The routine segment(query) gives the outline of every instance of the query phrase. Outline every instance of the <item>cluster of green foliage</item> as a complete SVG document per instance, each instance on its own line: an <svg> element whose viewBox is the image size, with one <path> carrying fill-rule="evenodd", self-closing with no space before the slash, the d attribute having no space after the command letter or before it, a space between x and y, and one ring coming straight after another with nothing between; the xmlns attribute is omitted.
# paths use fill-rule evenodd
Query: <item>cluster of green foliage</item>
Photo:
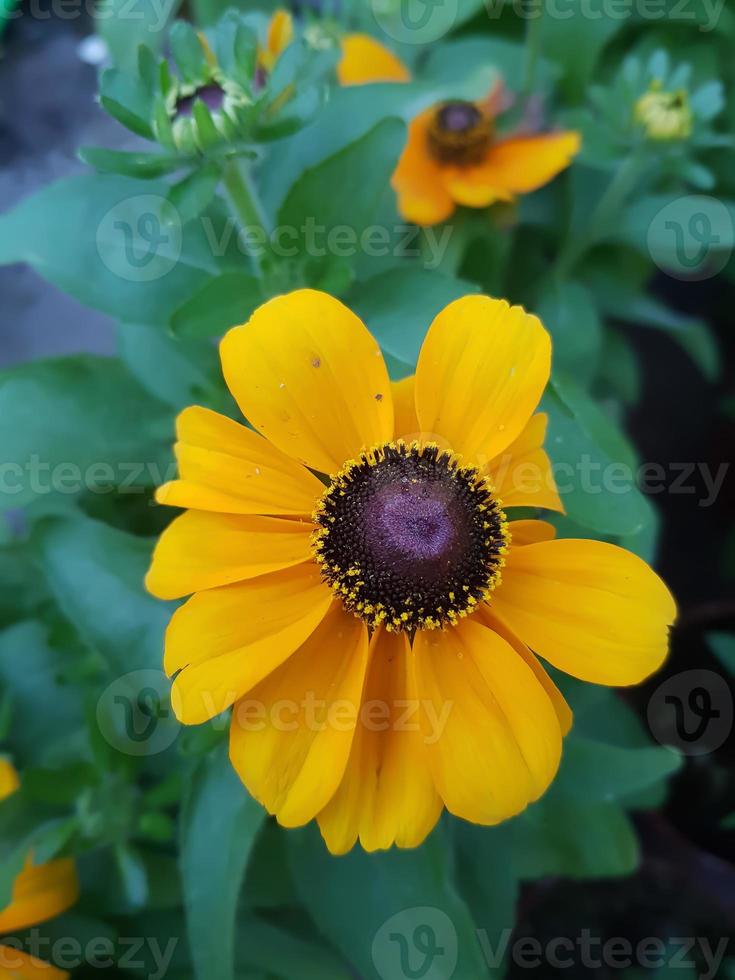
<svg viewBox="0 0 735 980"><path fill-rule="evenodd" d="M270 296L303 285L329 290L357 311L380 341L395 379L411 373L428 323L448 301L473 290L507 298L539 313L555 340L554 375L544 399L552 461L571 467L560 534L606 538L655 559L656 511L640 490L588 492L576 465L638 464L620 420L640 395L640 372L626 326L664 331L682 345L707 379L717 378L718 358L705 323L671 309L646 289L657 267L681 273L681 252L660 214L669 207L685 235L703 210L717 230L702 267L725 267L735 242L733 13L723 7L715 24L677 20L675 3L665 0L663 18L611 17L602 0L568 0L564 16L519 17L515 5L460 1L446 31L402 40L400 29L380 36L410 65L412 82L339 88L334 77L341 30L378 30L368 4L343 5L339 17L308 15L262 87L251 88L272 3L227 10L219 0L197 0L188 8L237 98L224 125L200 102L187 129L178 132L167 108L173 93L207 83L213 69L190 22L160 23L160 6L110 1L98 23L115 63L100 78L100 104L144 144L130 151L82 150L89 171L43 189L0 219L0 263L27 262L55 286L118 321L117 357L72 356L13 367L0 373L1 506L12 513L0 542L0 739L23 777L20 791L0 806L0 908L28 851L41 861L65 853L77 859L83 894L76 909L38 928L45 937L110 938L122 970L127 937L177 941L167 977L207 980L343 980L382 977L373 943L387 919L407 909L430 906L448 914L458 935L457 980L503 975L503 963L489 963L477 929L494 945L513 921L520 884L550 875L579 879L629 875L640 858L631 813L660 806L679 757L653 742L634 712L612 691L557 678L576 713L560 773L550 792L526 813L498 828L478 828L445 817L425 845L414 851L331 858L314 828L283 832L247 794L227 763L225 721L181 731L171 714L161 665L163 632L173 607L146 595L142 582L156 536L170 516L152 503L152 489L172 474L173 419L184 405L199 403L238 417L221 378L214 340ZM543 102L551 119L584 135L582 153L564 176L514 205L457 214L448 245L439 258L430 235L404 227L389 183L412 116L444 98L483 98L498 77L512 91ZM681 141L655 141L633 122L634 106L654 79L687 92L693 115L692 133ZM346 227L356 242L372 227L388 229L388 249L322 249L306 238L315 222L323 236ZM240 225L291 229L287 250L237 237ZM131 975L157 975L148 941L132 957ZM381 5L383 27L392 5Z"/></svg>

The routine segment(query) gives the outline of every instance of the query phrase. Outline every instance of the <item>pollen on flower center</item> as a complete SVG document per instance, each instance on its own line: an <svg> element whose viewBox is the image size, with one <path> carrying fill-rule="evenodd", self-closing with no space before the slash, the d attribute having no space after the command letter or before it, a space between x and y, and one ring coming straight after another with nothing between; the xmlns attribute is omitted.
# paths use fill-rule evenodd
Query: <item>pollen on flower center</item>
<svg viewBox="0 0 735 980"><path fill-rule="evenodd" d="M436 159L443 163L470 164L479 162L483 157L492 140L493 130L492 121L473 102L459 101L450 101L440 105L435 111L428 130L429 151Z"/></svg>
<svg viewBox="0 0 735 980"><path fill-rule="evenodd" d="M325 491L315 513L314 551L323 575L348 610L374 626L382 623L390 630L438 629L472 612L498 583L508 539L507 521L488 481L474 467L462 467L457 457L430 444L394 442L375 447L345 465Z"/></svg>

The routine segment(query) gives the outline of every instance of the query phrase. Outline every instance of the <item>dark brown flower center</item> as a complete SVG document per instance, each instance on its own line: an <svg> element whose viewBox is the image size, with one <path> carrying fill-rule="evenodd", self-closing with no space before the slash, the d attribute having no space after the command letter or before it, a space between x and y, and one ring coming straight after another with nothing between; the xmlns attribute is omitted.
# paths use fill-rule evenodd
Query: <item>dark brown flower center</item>
<svg viewBox="0 0 735 980"><path fill-rule="evenodd" d="M315 553L324 577L348 610L375 626L382 623L390 630L437 629L473 611L479 602L486 598L498 580L507 538L505 517L486 479L473 467L461 467L456 457L431 445L395 443L379 446L349 463L325 491L314 518L317 528L314 538Z"/></svg>
<svg viewBox="0 0 735 980"><path fill-rule="evenodd" d="M492 140L493 130L492 120L488 117L472 102L458 101L450 101L442 104L436 109L428 130L429 149L433 157L443 163L470 164L481 162Z"/></svg>

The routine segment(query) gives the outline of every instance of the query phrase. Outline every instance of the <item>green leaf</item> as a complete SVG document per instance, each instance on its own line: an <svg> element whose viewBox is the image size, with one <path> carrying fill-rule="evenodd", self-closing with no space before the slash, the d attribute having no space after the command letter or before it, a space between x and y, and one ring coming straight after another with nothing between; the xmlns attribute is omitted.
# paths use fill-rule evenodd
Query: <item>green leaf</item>
<svg viewBox="0 0 735 980"><path fill-rule="evenodd" d="M156 599L145 591L143 582L150 560L153 543L80 515L67 518L52 518L40 523L34 531L32 540L49 587L64 614L90 648L98 652L116 675L124 675L143 668L160 669L163 651L163 635L172 611L172 605Z"/></svg>
<svg viewBox="0 0 735 980"><path fill-rule="evenodd" d="M138 66L138 52L141 44L158 51L162 46L167 25L179 5L177 0L160 4L151 2L130 6L130 0L100 0L96 8L95 21L95 29L105 41L113 61L117 67L133 70Z"/></svg>
<svg viewBox="0 0 735 980"><path fill-rule="evenodd" d="M553 356L555 368L573 377L582 383L588 383L595 375L602 345L602 325L592 293L579 283L552 281L540 298L535 311L551 334L553 342Z"/></svg>
<svg viewBox="0 0 735 980"><path fill-rule="evenodd" d="M735 678L735 634L720 632L709 632L706 636L707 642L717 658L727 672Z"/></svg>
<svg viewBox="0 0 735 980"><path fill-rule="evenodd" d="M69 652L57 650L50 646L46 629L37 621L25 621L16 624L0 633L0 686L10 700L13 722L10 737L10 746L20 766L43 765L57 765L65 761L78 760L85 754L84 707L83 693L72 677L65 673L71 665Z"/></svg>
<svg viewBox="0 0 735 980"><path fill-rule="evenodd" d="M168 193L168 199L176 210L182 223L185 224L198 218L211 204L220 181L221 173L219 165L214 162L200 167L171 187Z"/></svg>
<svg viewBox="0 0 735 980"><path fill-rule="evenodd" d="M245 322L251 314L265 299L259 281L246 273L229 272L212 279L175 311L171 318L171 327L175 334L188 338L206 338L222 336L230 327Z"/></svg>
<svg viewBox="0 0 735 980"><path fill-rule="evenodd" d="M638 862L638 844L633 827L621 806L613 802L544 798L511 822L509 829L511 840L510 855L520 877L525 880L534 880L553 874L577 879L628 875L636 869ZM506 848L506 860L510 859Z"/></svg>
<svg viewBox="0 0 735 980"><path fill-rule="evenodd" d="M475 284L416 267L408 267L391 270L354 286L347 300L348 305L361 317L386 352L405 363L415 365L422 342L433 319L447 304L460 297L478 291Z"/></svg>
<svg viewBox="0 0 735 980"><path fill-rule="evenodd" d="M229 267L242 266L243 259L231 237L223 236L230 220L222 205L215 202L204 219L184 224L168 198L170 185L161 181L142 184L134 179L115 175L91 174L60 180L21 202L14 210L0 217L0 263L27 262L42 276L86 305L128 322L166 323L170 314L207 281Z"/></svg>
<svg viewBox="0 0 735 980"><path fill-rule="evenodd" d="M311 259L334 256L341 258L354 257L361 249L361 235L372 224L385 196L391 194L390 179L405 141L405 127L398 119L386 119L379 123L364 136L303 174L291 188L279 212L277 224L291 228L294 249ZM330 244L329 234L338 227L345 233L344 244ZM354 193L357 186L360 194Z"/></svg>
<svg viewBox="0 0 735 980"><path fill-rule="evenodd" d="M648 503L635 485L636 461L632 448L617 427L590 398L568 379L555 377L542 401L542 408L550 415L546 448L555 467L555 475L568 516L579 524L604 534L621 535L638 533L646 526L650 513Z"/></svg>
<svg viewBox="0 0 735 980"><path fill-rule="evenodd" d="M169 34L169 41L173 57L184 80L191 84L196 84L202 80L207 67L205 51L193 26L185 21L175 21L171 27Z"/></svg>
<svg viewBox="0 0 735 980"><path fill-rule="evenodd" d="M220 751L204 761L192 781L182 815L181 850L181 868L189 943L198 980L233 980L235 965L236 908L244 874L252 846L265 815L261 807L249 796L231 767L225 751Z"/></svg>
<svg viewBox="0 0 735 980"><path fill-rule="evenodd" d="M352 974L343 963L338 955L314 941L308 941L255 916L239 920L237 930L237 948L236 959L239 973L240 964L253 968L258 968L284 978L298 977L298 980L351 980Z"/></svg>
<svg viewBox="0 0 735 980"><path fill-rule="evenodd" d="M118 174L138 178L153 178L168 174L186 165L186 159L174 154L133 153L92 147L82 147L78 154L81 160L102 173Z"/></svg>
<svg viewBox="0 0 735 980"><path fill-rule="evenodd" d="M563 15L543 17L540 28L541 34L540 47L546 57L561 67L563 74L559 86L570 101L583 101L588 83L592 76L603 49L622 28L625 22L622 18L611 17L607 10L605 0L571 0L565 5ZM542 16L542 9L539 5L533 12L537 16Z"/></svg>
<svg viewBox="0 0 735 980"><path fill-rule="evenodd" d="M480 980L488 975L470 912L452 885L444 831L439 827L420 848L368 854L357 847L343 857L330 856L315 826L290 833L288 839L292 869L302 901L306 904L321 933L331 941L364 980L382 980L386 977L398 976L408 962L414 970L427 966L420 941L426 938L437 952L435 967L454 980Z"/></svg>
<svg viewBox="0 0 735 980"><path fill-rule="evenodd" d="M554 798L560 797L604 802L620 798L647 788L666 779L681 767L681 758L669 747L623 748L583 737L573 735L567 739L559 773L550 792Z"/></svg>
<svg viewBox="0 0 735 980"><path fill-rule="evenodd" d="M153 105L152 94L137 76L112 68L103 72L100 79L100 90L99 97L102 107L114 118L129 130L146 139L152 140L154 136L151 124Z"/></svg>
<svg viewBox="0 0 735 980"><path fill-rule="evenodd" d="M170 456L163 427L166 409L139 386L117 359L84 355L23 364L0 372L0 434L5 472L0 509L16 508L53 494L67 499L86 491L99 493L112 492L114 487L127 482L129 492L141 492L141 486L160 476Z"/></svg>
<svg viewBox="0 0 735 980"><path fill-rule="evenodd" d="M215 346L208 343L174 336L161 327L138 324L122 323L118 329L118 344L121 357L132 373L144 388L154 396L179 410L194 402L212 402L219 394L221 379L219 360Z"/></svg>

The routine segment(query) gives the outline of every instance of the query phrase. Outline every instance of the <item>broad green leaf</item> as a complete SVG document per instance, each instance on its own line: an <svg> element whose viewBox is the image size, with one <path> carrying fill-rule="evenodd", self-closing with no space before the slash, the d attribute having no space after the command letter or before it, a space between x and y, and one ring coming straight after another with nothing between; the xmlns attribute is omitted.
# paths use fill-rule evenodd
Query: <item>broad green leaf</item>
<svg viewBox="0 0 735 980"><path fill-rule="evenodd" d="M196 219L209 207L212 202L219 184L221 175L220 166L214 162L207 165L201 165L190 174L171 187L168 193L168 199L176 210L182 223L185 224Z"/></svg>
<svg viewBox="0 0 735 980"><path fill-rule="evenodd" d="M161 669L164 631L174 606L156 599L145 591L143 582L150 560L153 543L80 515L67 518L51 518L39 524L33 533L33 541L44 576L63 613L89 647L99 653L115 675L123 675L146 668L152 670Z"/></svg>
<svg viewBox="0 0 735 980"><path fill-rule="evenodd" d="M240 964L252 968L258 968L280 977L304 980L351 980L352 975L338 955L317 942L298 937L256 916L239 918L237 929L237 941L236 960L239 974Z"/></svg>
<svg viewBox="0 0 735 980"><path fill-rule="evenodd" d="M593 296L585 287L578 283L552 281L537 303L536 312L552 336L554 365L556 369L568 374L583 383L589 382L595 375L602 345L602 325Z"/></svg>
<svg viewBox="0 0 735 980"><path fill-rule="evenodd" d="M138 178L155 178L168 174L185 166L187 160L174 154L161 154L117 151L94 147L84 147L79 150L80 159L101 173L117 174Z"/></svg>
<svg viewBox="0 0 735 980"><path fill-rule="evenodd" d="M132 71L137 67L139 46L143 44L154 50L159 50L163 44L166 28L171 17L175 15L180 0L168 0L164 3L159 3L149 0L131 6L130 0L100 0L96 9L95 22L96 30L105 41L115 65Z"/></svg>
<svg viewBox="0 0 735 980"><path fill-rule="evenodd" d="M542 409L548 413L549 421L546 448L554 465L556 478L568 516L574 521L604 534L617 535L636 534L645 527L649 516L649 505L635 484L636 460L631 446L614 424L593 401L568 379L555 377L542 401Z"/></svg>
<svg viewBox="0 0 735 980"><path fill-rule="evenodd" d="M499 79L512 91L521 91L524 81L524 45L498 36L463 36L434 47L428 50L426 59L419 68L421 77L435 84L445 83L454 89L453 97L476 100L485 97ZM559 68L542 56L536 66L535 84L538 89L547 88L560 73ZM487 4L499 9L503 0L487 0Z"/></svg>
<svg viewBox="0 0 735 980"><path fill-rule="evenodd" d="M557 16L552 13L543 17L540 28L541 35L540 46L545 56L561 68L562 72L560 86L567 98L572 101L583 101L586 88L604 48L623 27L624 19L610 16L604 0L571 0ZM541 18L543 14L542 6L537 6L532 12Z"/></svg>
<svg viewBox="0 0 735 980"><path fill-rule="evenodd" d="M638 843L631 823L621 806L614 802L544 798L509 824L510 848L505 849L506 860L512 861L520 878L534 880L550 875L561 875L571 878L596 878L627 875L634 871L638 862Z"/></svg>
<svg viewBox="0 0 735 980"><path fill-rule="evenodd" d="M106 174L91 174L64 179L23 200L14 210L0 217L0 263L27 262L42 276L84 304L129 322L166 323L171 313L213 276L244 261L231 234L225 234L232 221L216 201L201 219L184 224L168 198L170 184L154 181L143 183L131 178Z"/></svg>
<svg viewBox="0 0 735 980"><path fill-rule="evenodd" d="M127 483L129 492L142 492L140 486L158 481L171 456L165 442L168 434L165 406L147 394L117 359L82 355L28 363L0 372L0 442L5 470L0 503L0 509L16 508L53 494L68 499L85 491L104 493Z"/></svg>
<svg viewBox="0 0 735 980"><path fill-rule="evenodd" d="M245 322L254 310L265 300L259 280L242 272L227 272L209 281L174 312L171 318L171 327L175 334L188 338L206 338L222 336L230 327Z"/></svg>
<svg viewBox="0 0 735 980"><path fill-rule="evenodd" d="M452 885L444 829L439 827L420 848L368 854L356 847L347 855L336 858L329 854L314 825L291 833L288 838L292 869L299 893L322 934L333 943L363 980L381 980L410 971L426 972L434 959L434 969L456 980L480 980L488 975L470 912Z"/></svg>
<svg viewBox="0 0 735 980"><path fill-rule="evenodd" d="M20 767L32 765L54 765L66 760L78 760L86 754L84 724L84 694L70 672L72 659L68 651L63 652L50 646L47 630L38 621L25 621L16 624L0 633L0 685L10 704L12 721L9 745Z"/></svg>
<svg viewBox="0 0 735 980"><path fill-rule="evenodd" d="M222 386L220 368L216 348L209 343L176 337L161 327L141 324L123 323L118 327L118 344L121 357L137 380L155 397L179 410L194 402L210 403L214 395Z"/></svg>
<svg viewBox="0 0 735 980"><path fill-rule="evenodd" d="M573 734L567 739L559 773L550 792L553 798L580 799L588 801L611 801L645 789L666 779L681 767L681 757L668 747L623 748Z"/></svg>
<svg viewBox="0 0 735 980"><path fill-rule="evenodd" d="M153 104L151 92L141 79L134 74L113 67L103 72L100 79L99 99L102 106L112 117L137 135L149 140L154 138L151 123Z"/></svg>
<svg viewBox="0 0 735 980"><path fill-rule="evenodd" d="M181 840L181 867L189 944L198 980L230 980L234 977L237 903L252 845L266 813L248 794L231 767L225 751L219 751L203 761L191 784L182 815Z"/></svg>
<svg viewBox="0 0 735 980"><path fill-rule="evenodd" d="M473 283L410 266L392 270L355 285L345 301L363 320L385 352L414 367L425 335L433 319L447 304L460 297L478 291Z"/></svg>
<svg viewBox="0 0 735 980"><path fill-rule="evenodd" d="M291 188L278 214L279 227L290 229L289 248L306 258L307 263L332 258L352 258L362 250L362 235L375 220L375 215L386 196L393 193L390 187L390 178L402 149L405 137L405 128L400 120L392 118L379 123L364 136L303 174ZM335 237L339 232L339 242Z"/></svg>

